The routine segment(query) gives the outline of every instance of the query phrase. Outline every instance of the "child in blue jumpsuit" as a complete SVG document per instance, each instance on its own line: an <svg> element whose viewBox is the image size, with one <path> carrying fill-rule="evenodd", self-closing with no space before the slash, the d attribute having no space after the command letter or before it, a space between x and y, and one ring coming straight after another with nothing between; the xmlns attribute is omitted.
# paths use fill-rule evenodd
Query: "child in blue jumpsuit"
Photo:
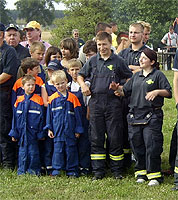
<svg viewBox="0 0 178 200"><path fill-rule="evenodd" d="M171 87L167 79L163 73L157 69L159 68L159 63L157 63L157 54L152 50L147 48L142 51L140 59L139 59L141 71L134 74L133 76L123 87L123 89L120 85L118 91L120 95L130 96L129 113L127 117L129 133L129 138L133 152L136 158L135 172L135 176L137 179L137 183L142 183L149 179L148 185L151 186L159 185L163 180L161 173L161 154L163 150L163 137L162 130L163 118L163 114L162 107L164 103L164 97L171 98L172 96Z"/></svg>
<svg viewBox="0 0 178 200"><path fill-rule="evenodd" d="M34 93L39 95L40 97L41 95L41 88L44 83L42 79L38 76L39 68L39 62L33 59L33 58L28 57L24 59L23 59L21 64L21 68L25 74L29 74L35 77L36 81L35 85L35 89ZM15 82L15 83L12 90L12 104L14 107L14 104L18 97L24 94L24 90L22 84L22 77Z"/></svg>
<svg viewBox="0 0 178 200"><path fill-rule="evenodd" d="M66 175L70 177L78 177L78 159L77 142L77 138L79 138L81 133L83 133L82 121L81 116L81 105L78 99L75 95L71 93L66 90L67 80L65 72L61 70L59 70L52 73L52 81L57 90L54 94L50 96L47 110L46 125L44 129L48 129L48 135L50 138L54 138L54 149L52 161L52 167L53 169L52 176L60 175L60 170L66 170Z"/></svg>
<svg viewBox="0 0 178 200"><path fill-rule="evenodd" d="M38 175L40 174L40 160L38 144L38 140L42 139L44 138L43 125L44 127L43 106L43 102L41 97L33 93L35 89L35 77L29 75L25 75L22 80L22 84L25 92L25 94L17 99L14 106L14 112L13 119L12 128L9 134L12 138L12 141L18 141L19 146L18 167L18 175L21 175L27 173Z"/></svg>
<svg viewBox="0 0 178 200"><path fill-rule="evenodd" d="M84 132L80 137L78 140L78 144L79 162L79 171L80 175L88 175L90 171L91 166L90 153L90 144L89 140L88 133L89 122L86 117L87 115L87 98L89 97L84 97L81 91L80 85L78 84L77 79L78 73L82 67L82 65L80 61L74 58L75 59L71 59L68 63L68 72L71 76L72 78L72 82L69 82L68 87L69 85L69 91L76 95L79 100L81 104L82 110L82 120L84 131Z"/></svg>

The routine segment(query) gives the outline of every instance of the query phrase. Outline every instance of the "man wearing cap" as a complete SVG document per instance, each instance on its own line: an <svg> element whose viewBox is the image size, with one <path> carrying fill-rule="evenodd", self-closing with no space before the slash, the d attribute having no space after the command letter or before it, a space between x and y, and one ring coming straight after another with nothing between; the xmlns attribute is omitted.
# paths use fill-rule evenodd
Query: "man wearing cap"
<svg viewBox="0 0 178 200"><path fill-rule="evenodd" d="M12 169L14 168L15 160L14 162L15 156L15 151L14 147L15 147L11 140L11 139L8 135L11 129L12 117L11 96L11 92L13 85L15 81L18 68L18 62L17 55L15 49L10 46L4 42L4 37L5 27L0 21L0 145L2 153L2 163L3 167Z"/></svg>
<svg viewBox="0 0 178 200"><path fill-rule="evenodd" d="M26 26L24 29L26 31L27 41L24 41L19 44L24 45L22 46L27 47L29 48L34 41L39 41L43 42L43 43L45 46L46 51L51 45L50 44L46 42L41 40L41 28L40 24L36 21L30 21ZM43 61L39 64L43 64L45 63L43 58Z"/></svg>
<svg viewBox="0 0 178 200"><path fill-rule="evenodd" d="M28 57L30 57L29 49L25 47L20 44L20 35L19 28L15 25L13 24L11 24L7 26L5 32L5 39L7 44L15 48L15 51L16 49L18 59L20 59L20 61L25 58Z"/></svg>

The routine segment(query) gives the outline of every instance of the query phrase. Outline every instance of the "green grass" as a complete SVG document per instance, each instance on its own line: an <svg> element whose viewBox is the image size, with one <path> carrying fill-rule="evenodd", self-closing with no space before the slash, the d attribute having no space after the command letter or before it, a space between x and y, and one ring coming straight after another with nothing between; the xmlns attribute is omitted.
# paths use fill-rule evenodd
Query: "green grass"
<svg viewBox="0 0 178 200"><path fill-rule="evenodd" d="M80 200L101 199L103 200L108 199L131 200L174 200L178 199L178 192L170 191L173 186L174 177L165 177L164 183L159 186L155 187L148 187L147 183L139 185L135 183L135 179L133 173L133 169L131 169L129 174L122 180L115 180L109 176L108 177L98 181L92 181L92 177L81 177L77 179L68 179L64 174L60 177L56 178L53 178L46 176L39 177L27 175L23 176L17 176L16 172L0 169L0 200L8 199L12 199L19 200L23 199L28 200L28 199L33 200L40 199L44 200L63 199L74 199ZM164 151L162 155L162 165L163 169L167 169L169 167L168 160L169 150L171 137L173 128L175 124L177 115L175 107L175 102L173 98L165 100L164 111L165 116L164 119L163 131L164 135ZM171 71L167 71L163 73L165 73L169 80L172 86L173 72Z"/></svg>

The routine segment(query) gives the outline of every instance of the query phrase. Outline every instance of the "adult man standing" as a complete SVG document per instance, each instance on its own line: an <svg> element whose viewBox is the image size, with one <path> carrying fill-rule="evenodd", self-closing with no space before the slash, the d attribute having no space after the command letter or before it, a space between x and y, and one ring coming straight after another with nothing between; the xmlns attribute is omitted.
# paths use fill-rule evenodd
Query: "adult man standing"
<svg viewBox="0 0 178 200"><path fill-rule="evenodd" d="M5 39L7 44L15 48L15 51L16 49L18 59L20 59L20 61L25 58L28 57L30 57L29 49L25 47L20 44L20 35L19 28L15 25L13 24L11 24L7 26L5 32Z"/></svg>
<svg viewBox="0 0 178 200"><path fill-rule="evenodd" d="M85 44L85 42L80 38L79 37L79 30L77 29L73 29L72 34L72 35L78 46L78 48L79 48Z"/></svg>
<svg viewBox="0 0 178 200"><path fill-rule="evenodd" d="M97 34L95 41L96 40L98 51L97 55L91 57L86 63L79 73L78 80L82 90L83 94L87 96L91 94L91 98L89 102L90 115L91 135L91 153L92 167L94 175L94 180L101 179L105 176L106 149L104 148L104 144L106 139L104 134L107 134L107 138L109 146L108 148L109 152L111 172L116 179L121 179L122 177L123 157L124 159L123 150L123 128L121 108L121 103L119 97L115 96L113 91L109 89L110 85L113 81L119 83L121 79L125 78L126 79L130 78L132 74L128 67L127 67L122 59L113 53L111 49L112 42L112 38L110 34L106 32L101 32ZM85 78L89 79L91 83L90 89L85 83L84 80Z"/></svg>
<svg viewBox="0 0 178 200"><path fill-rule="evenodd" d="M165 34L161 41L164 45L165 43L168 49L168 52L176 52L176 48L178 47L178 36L175 32L174 34L174 31L172 24L169 28L169 32ZM170 70L171 70L171 62L172 56L174 59L174 55L169 55L167 58L167 69Z"/></svg>
<svg viewBox="0 0 178 200"><path fill-rule="evenodd" d="M43 42L43 43L45 46L45 50L46 50L51 46L50 44L46 42L41 40L41 26L38 22L34 21L30 21L26 26L24 29L26 31L27 41L24 41L19 44L24 45L22 46L27 47L29 48L34 41L39 41ZM40 64L44 64L45 63L44 60L44 58Z"/></svg>
<svg viewBox="0 0 178 200"><path fill-rule="evenodd" d="M2 153L2 163L4 167L12 169L14 168L15 160L15 156L14 145L11 140L11 139L8 135L11 128L12 118L11 97L11 90L15 81L18 68L18 62L17 55L14 48L8 45L4 42L4 35L5 27L1 22L0 25L0 145Z"/></svg>
<svg viewBox="0 0 178 200"><path fill-rule="evenodd" d="M119 56L121 56L125 60L129 67L133 72L134 73L140 70L139 61L140 56L142 52L146 47L143 42L143 34L144 28L142 24L138 23L134 23L129 26L129 39L131 43L130 47L121 51L119 54Z"/></svg>

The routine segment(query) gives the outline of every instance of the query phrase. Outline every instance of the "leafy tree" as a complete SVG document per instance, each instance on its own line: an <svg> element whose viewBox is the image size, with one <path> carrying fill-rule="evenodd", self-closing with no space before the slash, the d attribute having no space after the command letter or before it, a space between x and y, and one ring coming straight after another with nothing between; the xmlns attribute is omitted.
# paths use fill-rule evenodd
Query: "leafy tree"
<svg viewBox="0 0 178 200"><path fill-rule="evenodd" d="M39 22L43 25L51 25L53 20L54 20L54 8L53 4L54 0L37 0L39 1L33 0L18 0L15 4L17 8L17 9L20 13L18 18L25 19L27 23L28 22L32 20L35 20Z"/></svg>
<svg viewBox="0 0 178 200"><path fill-rule="evenodd" d="M114 19L118 22L119 30L128 30L129 24L138 20L142 20L150 23L152 27L150 42L152 42L156 48L157 48L160 43L160 41L166 32L168 32L169 28L168 28L173 22L178 12L177 0L156 0L152 1L148 0L114 0L114 5L113 7L114 9L112 13L113 15L113 19Z"/></svg>
<svg viewBox="0 0 178 200"><path fill-rule="evenodd" d="M14 22L10 16L9 14L9 10L4 8L6 7L6 0L0 0L0 22L1 22L6 25L10 24L8 23L13 23Z"/></svg>
<svg viewBox="0 0 178 200"><path fill-rule="evenodd" d="M79 29L80 35L84 40L92 39L94 37L95 33L95 25L99 22L110 22L111 20L112 3L111 1L101 0L62 0L59 2L64 3L64 4L67 9L68 10L64 11L65 16L64 18L55 20L54 24L56 25L56 29L52 30L53 39L52 43L58 45L60 40L66 37L71 37L72 28L73 29Z"/></svg>
<svg viewBox="0 0 178 200"><path fill-rule="evenodd" d="M134 22L138 20L142 20L150 23L152 27L150 42L153 43L155 48L157 48L163 36L168 30L169 25L173 23L174 20L177 16L178 11L177 0L153 0L155 1L147 0L91 0L57 0L63 3L67 9L65 12L65 17L62 19L54 21L57 28L53 31L54 39L54 43L57 44L63 37L71 36L71 32L73 28L78 28L83 39L91 39L94 35L94 28L97 22L101 21L105 22L109 22L113 21L117 22L120 31L128 31L129 25Z"/></svg>

